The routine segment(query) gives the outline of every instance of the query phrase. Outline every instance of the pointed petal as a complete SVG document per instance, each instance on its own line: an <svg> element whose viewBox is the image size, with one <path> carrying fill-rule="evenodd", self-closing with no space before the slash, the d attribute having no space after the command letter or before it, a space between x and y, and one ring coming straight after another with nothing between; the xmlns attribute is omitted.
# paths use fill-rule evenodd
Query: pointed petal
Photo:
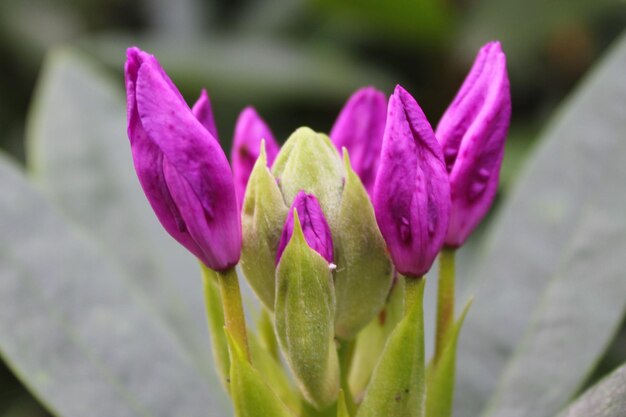
<svg viewBox="0 0 626 417"><path fill-rule="evenodd" d="M331 139L339 151L344 147L349 151L354 168L370 196L372 191L378 166L386 117L386 99L384 94L372 87L367 87L359 90L352 95L341 111L330 133Z"/></svg>
<svg viewBox="0 0 626 417"><path fill-rule="evenodd" d="M280 148L275 139L270 129L253 107L246 107L240 114L236 124L231 155L237 195L240 207L243 203L247 183L255 163L260 154L260 148L261 140L265 140L268 167L271 166Z"/></svg>
<svg viewBox="0 0 626 417"><path fill-rule="evenodd" d="M198 120L209 132L216 140L219 140L217 129L213 113L210 99L206 90L202 89L200 96L192 108L192 111L194 115Z"/></svg>

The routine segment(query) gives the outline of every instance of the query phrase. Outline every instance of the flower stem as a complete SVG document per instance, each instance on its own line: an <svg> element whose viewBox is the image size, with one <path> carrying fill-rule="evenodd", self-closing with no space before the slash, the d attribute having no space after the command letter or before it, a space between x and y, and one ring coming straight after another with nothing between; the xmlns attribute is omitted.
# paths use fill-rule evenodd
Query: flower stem
<svg viewBox="0 0 626 417"><path fill-rule="evenodd" d="M406 316L411 310L414 305L422 300L424 287L423 282L425 278L423 277L411 277L407 276L405 279L405 300L404 315Z"/></svg>
<svg viewBox="0 0 626 417"><path fill-rule="evenodd" d="M247 339L246 325L237 273L234 267L224 271L217 271L224 312L225 327L230 333L234 340L245 353L249 361L249 351Z"/></svg>
<svg viewBox="0 0 626 417"><path fill-rule="evenodd" d="M437 363L441 355L444 348L447 335L454 325L455 293L455 249L449 248L444 248L439 255L440 259L438 290L437 315L434 362Z"/></svg>
<svg viewBox="0 0 626 417"><path fill-rule="evenodd" d="M224 330L224 318L223 305L218 284L217 272L210 269L200 262L204 287L205 303L209 331L214 360L218 374L224 387L228 392L229 388L228 380L230 369L230 362L227 342Z"/></svg>
<svg viewBox="0 0 626 417"><path fill-rule="evenodd" d="M350 415L356 415L356 405L349 386L349 374L355 347L355 339L351 340L340 340L339 354L340 376L341 389L343 390L344 394L345 403Z"/></svg>

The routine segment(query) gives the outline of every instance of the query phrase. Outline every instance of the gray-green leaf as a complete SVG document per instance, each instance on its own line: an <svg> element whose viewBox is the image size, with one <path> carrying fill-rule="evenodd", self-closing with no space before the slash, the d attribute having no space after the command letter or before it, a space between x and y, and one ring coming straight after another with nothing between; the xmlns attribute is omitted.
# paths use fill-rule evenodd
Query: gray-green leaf
<svg viewBox="0 0 626 417"><path fill-rule="evenodd" d="M558 417L622 417L626 415L626 363L584 393L563 412Z"/></svg>
<svg viewBox="0 0 626 417"><path fill-rule="evenodd" d="M44 66L29 116L27 136L27 160L32 178L69 219L98 241L104 256L111 258L123 268L133 283L144 293L163 319L183 341L183 345L206 370L209 366L208 341L202 294L202 284L198 262L164 231L148 204L134 172L126 129L125 105L120 86L105 77L103 70L74 51L66 49L52 51Z"/></svg>
<svg viewBox="0 0 626 417"><path fill-rule="evenodd" d="M209 383L169 327L165 326L148 302L135 291L123 273L107 259L90 238L76 229L43 197L29 184L20 169L4 157L0 157L0 292L0 350L2 357L29 388L55 415L66 417L121 417L222 416L228 408L218 385Z"/></svg>

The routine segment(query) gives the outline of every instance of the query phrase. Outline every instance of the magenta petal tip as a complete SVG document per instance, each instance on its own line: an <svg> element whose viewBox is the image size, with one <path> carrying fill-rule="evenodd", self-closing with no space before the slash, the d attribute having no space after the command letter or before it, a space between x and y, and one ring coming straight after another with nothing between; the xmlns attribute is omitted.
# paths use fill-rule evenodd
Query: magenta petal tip
<svg viewBox="0 0 626 417"><path fill-rule="evenodd" d="M231 154L231 159L237 195L240 207L242 206L248 181L255 163L260 154L261 141L265 139L265 147L268 166L271 166L280 148L273 135L270 129L254 108L249 106L244 109L240 114L236 123Z"/></svg>
<svg viewBox="0 0 626 417"><path fill-rule="evenodd" d="M206 89L202 89L200 95L198 99L192 108L192 112L198 120L209 132L216 140L219 140L218 134L211 103L209 96Z"/></svg>
<svg viewBox="0 0 626 417"><path fill-rule="evenodd" d="M322 256L329 264L333 262L333 243L330 229L319 203L316 197L312 194L307 194L303 191L300 191L295 198L288 214L278 247L276 259L276 264L278 264L283 253L293 234L294 222L294 210L297 211L302 230L306 241L308 245Z"/></svg>
<svg viewBox="0 0 626 417"><path fill-rule="evenodd" d="M330 133L330 138L340 153L344 147L348 150L353 168L360 178L367 191L371 196L378 167L380 152L386 117L386 99L384 93L372 87L365 87L356 91L348 100L339 114Z"/></svg>

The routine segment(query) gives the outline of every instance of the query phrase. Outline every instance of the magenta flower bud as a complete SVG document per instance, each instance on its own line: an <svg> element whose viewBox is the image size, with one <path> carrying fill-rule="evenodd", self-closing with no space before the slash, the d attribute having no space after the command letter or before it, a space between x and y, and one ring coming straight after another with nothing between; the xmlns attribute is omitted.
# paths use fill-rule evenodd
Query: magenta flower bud
<svg viewBox="0 0 626 417"><path fill-rule="evenodd" d="M449 228L445 243L448 247L460 247L487 213L493 202L498 187L499 175L504 153L505 141L510 121L511 111L511 103L509 83L506 67L506 59L499 42L490 42L483 47L478 54L473 66L457 95L442 117L436 130L436 135L442 147L450 182L452 204Z"/></svg>
<svg viewBox="0 0 626 417"><path fill-rule="evenodd" d="M366 190L371 196L377 172L386 118L386 99L384 94L372 87L365 87L355 92L349 99L341 111L330 133L330 138L341 154L343 146L348 150L353 168L360 178Z"/></svg>
<svg viewBox="0 0 626 417"><path fill-rule="evenodd" d="M255 163L260 154L260 150L261 140L265 139L265 146L268 166L271 167L274 160L280 149L270 129L253 107L246 107L240 114L236 123L231 154L231 158L237 195L240 209L243 204L247 183Z"/></svg>
<svg viewBox="0 0 626 417"><path fill-rule="evenodd" d="M448 178L441 150L430 124L418 104L408 92L398 85L389 100L386 128L384 132L380 163L374 189L373 203L378 224L397 271L408 276L421 277L429 270L436 256L442 247L448 225L450 205L450 194Z"/></svg>
<svg viewBox="0 0 626 417"><path fill-rule="evenodd" d="M219 138L210 100L208 95L205 89L203 89L200 96L192 108L192 112L198 120L209 132L215 139Z"/></svg>
<svg viewBox="0 0 626 417"><path fill-rule="evenodd" d="M333 263L333 245L330 228L317 199L313 194L307 194L303 191L300 191L295 198L288 214L277 250L276 264L278 264L283 253L293 234L294 222L294 210L297 211L299 219L305 239L308 245L322 256L329 264Z"/></svg>
<svg viewBox="0 0 626 417"><path fill-rule="evenodd" d="M225 270L237 264L241 250L241 225L232 175L227 159L218 142L194 115L175 86L162 69L155 57L134 47L127 50L125 73L127 100L128 131L135 168L144 192L159 220L167 232L209 267L215 270Z"/></svg>

